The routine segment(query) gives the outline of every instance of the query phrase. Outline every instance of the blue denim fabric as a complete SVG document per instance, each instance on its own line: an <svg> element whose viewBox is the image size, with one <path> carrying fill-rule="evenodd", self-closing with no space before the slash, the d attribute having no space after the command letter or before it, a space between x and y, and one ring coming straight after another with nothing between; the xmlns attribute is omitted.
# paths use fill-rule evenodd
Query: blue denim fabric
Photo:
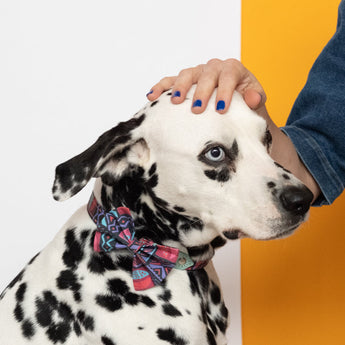
<svg viewBox="0 0 345 345"><path fill-rule="evenodd" d="M338 21L336 32L318 57L310 71L306 84L297 98L285 126L280 129L290 137L301 159L320 187L322 193L312 206L319 206L332 203L343 191L345 183L345 0L342 0L339 6Z"/></svg>

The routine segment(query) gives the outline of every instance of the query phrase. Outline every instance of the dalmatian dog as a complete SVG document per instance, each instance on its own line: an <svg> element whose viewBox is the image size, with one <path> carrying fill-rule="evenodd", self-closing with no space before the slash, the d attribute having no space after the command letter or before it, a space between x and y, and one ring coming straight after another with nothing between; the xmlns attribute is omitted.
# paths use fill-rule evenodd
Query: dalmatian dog
<svg viewBox="0 0 345 345"><path fill-rule="evenodd" d="M158 100L149 103L132 118L107 131L87 150L57 167L53 191L54 199L61 201L70 198L83 188L92 177L96 178L92 199L73 214L53 240L39 253L28 264L0 296L0 345L48 344L85 345L159 345L204 345L227 344L225 334L228 323L228 315L212 260L216 248L224 245L227 240L249 237L260 240L276 239L289 235L306 219L312 198L311 192L289 172L269 157L271 138L264 120L247 107L240 95L235 93L228 114L221 116L214 110L215 93L203 115L195 115L190 112L193 87L184 103L175 106L170 103L170 91L165 92Z"/></svg>

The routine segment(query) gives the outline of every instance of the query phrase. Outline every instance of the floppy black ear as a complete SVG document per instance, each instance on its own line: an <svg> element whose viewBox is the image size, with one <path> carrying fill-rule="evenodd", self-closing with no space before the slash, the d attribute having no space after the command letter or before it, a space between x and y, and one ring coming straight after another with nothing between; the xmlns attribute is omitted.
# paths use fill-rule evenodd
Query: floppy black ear
<svg viewBox="0 0 345 345"><path fill-rule="evenodd" d="M141 125L145 117L144 114L139 117L133 118L128 121L119 123L118 125L101 135L95 143L86 150L80 154L61 164L56 167L55 178L53 189L53 196L55 200L62 201L68 199L80 191L88 182L93 177L102 176L105 172L109 173L109 163L124 158L129 150L135 145L140 152L139 146L148 148L142 139L133 137L133 130ZM116 164L110 164L113 170L112 173L116 175ZM124 171L123 167L119 170Z"/></svg>

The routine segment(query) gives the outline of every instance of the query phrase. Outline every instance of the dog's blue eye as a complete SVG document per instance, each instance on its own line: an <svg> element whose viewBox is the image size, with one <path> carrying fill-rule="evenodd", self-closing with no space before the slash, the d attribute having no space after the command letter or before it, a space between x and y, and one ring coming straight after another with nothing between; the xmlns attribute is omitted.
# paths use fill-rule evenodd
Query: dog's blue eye
<svg viewBox="0 0 345 345"><path fill-rule="evenodd" d="M223 149L221 147L217 146L212 148L208 151L205 153L205 157L210 160L216 162L222 161L225 157L225 153Z"/></svg>

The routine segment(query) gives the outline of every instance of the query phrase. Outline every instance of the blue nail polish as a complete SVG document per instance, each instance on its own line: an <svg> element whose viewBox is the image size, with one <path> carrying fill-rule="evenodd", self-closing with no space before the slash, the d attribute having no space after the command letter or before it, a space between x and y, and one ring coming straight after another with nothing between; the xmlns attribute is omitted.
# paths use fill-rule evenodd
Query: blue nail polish
<svg viewBox="0 0 345 345"><path fill-rule="evenodd" d="M181 95L180 91L175 91L172 97L180 97Z"/></svg>
<svg viewBox="0 0 345 345"><path fill-rule="evenodd" d="M151 91L147 93L146 96L147 96L153 93L153 90L149 90Z"/></svg>
<svg viewBox="0 0 345 345"><path fill-rule="evenodd" d="M198 99L199 100L197 100L193 103L193 107L201 107L202 105L202 101Z"/></svg>
<svg viewBox="0 0 345 345"><path fill-rule="evenodd" d="M225 102L222 100L221 100L217 102L217 106L216 108L217 112L219 110L224 110L225 108Z"/></svg>

